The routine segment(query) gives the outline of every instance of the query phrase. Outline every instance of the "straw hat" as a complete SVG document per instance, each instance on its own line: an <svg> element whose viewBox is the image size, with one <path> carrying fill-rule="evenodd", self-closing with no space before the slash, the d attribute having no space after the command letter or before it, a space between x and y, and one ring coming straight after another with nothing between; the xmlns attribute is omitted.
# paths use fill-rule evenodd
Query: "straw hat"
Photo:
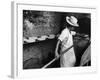
<svg viewBox="0 0 100 80"><path fill-rule="evenodd" d="M76 18L73 16L68 17L67 15L66 20L70 25L77 27L79 27L78 23L76 22L78 22L77 18Z"/></svg>

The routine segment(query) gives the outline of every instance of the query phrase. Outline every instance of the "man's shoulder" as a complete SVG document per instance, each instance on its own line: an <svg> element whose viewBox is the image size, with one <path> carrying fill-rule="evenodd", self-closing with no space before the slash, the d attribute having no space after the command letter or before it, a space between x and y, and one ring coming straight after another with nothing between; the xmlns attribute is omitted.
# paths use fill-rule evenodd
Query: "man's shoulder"
<svg viewBox="0 0 100 80"><path fill-rule="evenodd" d="M67 32L68 34L69 30L70 29L66 28L65 29L64 28L62 32Z"/></svg>

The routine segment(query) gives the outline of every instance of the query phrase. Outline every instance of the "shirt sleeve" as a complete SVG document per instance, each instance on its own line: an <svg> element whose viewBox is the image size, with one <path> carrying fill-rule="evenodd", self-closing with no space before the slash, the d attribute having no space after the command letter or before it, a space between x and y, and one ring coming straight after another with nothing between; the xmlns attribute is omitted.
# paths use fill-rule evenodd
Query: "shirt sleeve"
<svg viewBox="0 0 100 80"><path fill-rule="evenodd" d="M58 38L58 39L62 41L67 37L68 37L69 33L69 31L66 27L66 29L64 29Z"/></svg>

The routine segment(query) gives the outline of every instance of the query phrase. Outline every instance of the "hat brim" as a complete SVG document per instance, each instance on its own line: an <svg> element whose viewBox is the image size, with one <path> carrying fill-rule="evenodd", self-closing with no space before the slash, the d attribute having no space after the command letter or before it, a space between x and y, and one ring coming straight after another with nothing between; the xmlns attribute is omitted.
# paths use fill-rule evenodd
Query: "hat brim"
<svg viewBox="0 0 100 80"><path fill-rule="evenodd" d="M75 24L73 23L69 20L71 18L67 17L66 16L66 21L71 25L75 27L79 27L79 26L76 22Z"/></svg>

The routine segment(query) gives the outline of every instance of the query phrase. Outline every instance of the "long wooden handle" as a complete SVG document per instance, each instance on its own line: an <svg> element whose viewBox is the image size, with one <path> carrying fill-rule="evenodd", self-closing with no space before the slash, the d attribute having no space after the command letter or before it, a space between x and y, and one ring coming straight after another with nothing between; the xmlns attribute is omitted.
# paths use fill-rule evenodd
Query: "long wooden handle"
<svg viewBox="0 0 100 80"><path fill-rule="evenodd" d="M48 63L41 68L43 69L47 67L58 59L66 52L73 47L73 45L68 48L63 52L62 52L58 58L55 58Z"/></svg>
<svg viewBox="0 0 100 80"><path fill-rule="evenodd" d="M43 69L47 67L55 61L58 59L56 58L55 58L48 63L41 68Z"/></svg>

